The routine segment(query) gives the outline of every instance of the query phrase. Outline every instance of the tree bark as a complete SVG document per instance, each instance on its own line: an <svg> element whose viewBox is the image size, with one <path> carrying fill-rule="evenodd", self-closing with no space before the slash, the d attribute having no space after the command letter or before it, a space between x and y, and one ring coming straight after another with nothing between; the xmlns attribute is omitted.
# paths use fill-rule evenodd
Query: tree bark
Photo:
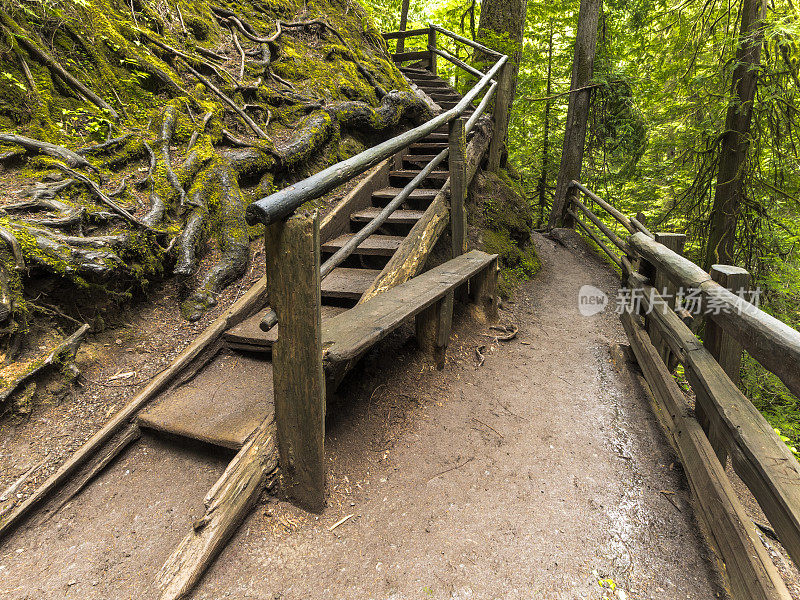
<svg viewBox="0 0 800 600"><path fill-rule="evenodd" d="M749 135L753 103L756 91L760 62L760 55L764 32L763 23L765 8L765 0L744 0L742 5L739 43L732 82L732 97L728 107L724 132L722 137L717 180L706 253L705 264L707 271L713 263L733 264L737 222L744 194L745 164L749 142Z"/></svg>
<svg viewBox="0 0 800 600"><path fill-rule="evenodd" d="M543 116L543 136L541 166L541 173L537 188L539 207L539 219L540 225L544 220L544 212L546 203L547 180L549 168L549 149L550 117L552 102L552 73L553 41L554 37L553 28L553 20L551 17L548 38L548 60L546 90L546 98Z"/></svg>
<svg viewBox="0 0 800 600"><path fill-rule="evenodd" d="M509 61L500 74L497 101L506 103L504 110L499 111L495 108L495 114L505 114L504 123L495 123L496 134L507 138L507 128L515 95L527 14L527 0L483 0L477 34L477 41L490 48L509 56ZM493 64L497 58L478 54L476 60L477 66ZM502 87L506 93L500 93Z"/></svg>
<svg viewBox="0 0 800 600"><path fill-rule="evenodd" d="M569 182L580 179L584 150L591 90L587 87L592 77L599 17L602 0L581 0L578 21L570 90L581 90L570 93L561 161L549 223L550 228L572 224L566 212Z"/></svg>

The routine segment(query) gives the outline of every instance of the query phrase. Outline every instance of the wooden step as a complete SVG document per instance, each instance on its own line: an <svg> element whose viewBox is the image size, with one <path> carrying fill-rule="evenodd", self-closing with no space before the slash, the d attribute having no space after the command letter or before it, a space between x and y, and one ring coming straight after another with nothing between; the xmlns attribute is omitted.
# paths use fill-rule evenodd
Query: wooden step
<svg viewBox="0 0 800 600"><path fill-rule="evenodd" d="M260 329L260 323L267 312L272 310L268 307L230 329L223 334L223 338L229 348L253 352L271 352L272 345L277 338L280 326L276 326L266 333ZM345 308L336 306L330 306L323 304L321 308L321 315L323 320L344 312Z"/></svg>
<svg viewBox="0 0 800 600"><path fill-rule="evenodd" d="M404 238L403 236L395 236L374 234L370 236L365 240L354 250L353 254L380 256L384 256L391 257L400 245ZM321 252L333 253L345 245L355 234L344 234L321 245Z"/></svg>
<svg viewBox="0 0 800 600"><path fill-rule="evenodd" d="M439 79L433 79L429 80L426 80L415 82L419 87L427 92L429 90L433 91L452 90L452 88L449 83L443 80Z"/></svg>
<svg viewBox="0 0 800 600"><path fill-rule="evenodd" d="M409 145L408 149L410 154L431 154L435 155L448 147L448 143L444 142L418 142Z"/></svg>
<svg viewBox="0 0 800 600"><path fill-rule="evenodd" d="M424 215L424 211L403 209L397 209L387 219L384 223L393 224L408 224L413 225ZM370 222L380 213L382 209L378 207L371 207L351 214L351 221L359 223Z"/></svg>
<svg viewBox="0 0 800 600"><path fill-rule="evenodd" d="M410 182L415 177L419 174L419 170L411 169L405 169L403 170L394 170L389 173L390 181L398 180L404 183ZM424 183L442 186L449 176L449 171L432 171L423 181Z"/></svg>
<svg viewBox="0 0 800 600"><path fill-rule="evenodd" d="M446 142L450 139L448 133L444 132L438 133L434 132L423 138L422 142Z"/></svg>
<svg viewBox="0 0 800 600"><path fill-rule="evenodd" d="M228 350L223 350L188 382L166 393L160 401L147 409L136 418L141 427L238 451L253 430L273 411L272 363L263 356L245 355Z"/></svg>
<svg viewBox="0 0 800 600"><path fill-rule="evenodd" d="M389 201L395 198L402 190L402 188L384 188L373 193L371 197L375 200L384 201ZM409 197L412 200L432 200L439 191L435 189L418 188L418 189L412 191Z"/></svg>
<svg viewBox="0 0 800 600"><path fill-rule="evenodd" d="M441 100L445 101L450 100L459 100L463 97L454 91L448 90L443 90L441 91L437 90L429 93L429 96L435 100Z"/></svg>
<svg viewBox="0 0 800 600"><path fill-rule="evenodd" d="M433 154L413 154L411 155L406 155L403 159L403 164L404 168L416 169L421 169L437 156ZM439 166L445 166L449 163L446 158Z"/></svg>
<svg viewBox="0 0 800 600"><path fill-rule="evenodd" d="M374 269L337 267L321 282L321 294L323 298L335 298L342 299L359 300L363 294L378 276L381 270Z"/></svg>

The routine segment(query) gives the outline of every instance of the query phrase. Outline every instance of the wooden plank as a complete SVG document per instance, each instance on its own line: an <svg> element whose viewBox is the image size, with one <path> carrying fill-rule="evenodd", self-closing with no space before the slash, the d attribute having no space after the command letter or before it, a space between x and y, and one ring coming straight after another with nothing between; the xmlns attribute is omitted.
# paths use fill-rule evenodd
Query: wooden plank
<svg viewBox="0 0 800 600"><path fill-rule="evenodd" d="M649 238L643 232L629 236L629 243L632 249L650 263L657 264L676 285L686 288L700 288L706 305L712 304L720 308L720 312L710 316L723 330L737 340L748 353L766 368L779 377L795 396L800 397L800 332L764 312L711 280L710 275L690 261Z"/></svg>
<svg viewBox="0 0 800 600"><path fill-rule="evenodd" d="M428 51L405 51L407 52L396 53L392 55L392 58L395 63L407 62L408 61L425 59L426 60L429 58L430 54Z"/></svg>
<svg viewBox="0 0 800 600"><path fill-rule="evenodd" d="M654 288L664 296L670 309L675 307L675 295L677 288L662 271L656 268L654 280ZM667 345L660 337L658 331L655 327L648 323L647 327L651 340L661 355L670 372L677 366L676 360L672 356ZM655 234L656 241L662 244L671 250L681 255L687 238L685 234L667 233L660 232Z"/></svg>
<svg viewBox="0 0 800 600"><path fill-rule="evenodd" d="M465 118L459 118L450 123L449 157L450 185L451 235L451 256L454 258L464 253L466 249L467 216L465 207L467 191L465 155L466 151Z"/></svg>
<svg viewBox="0 0 800 600"><path fill-rule="evenodd" d="M277 486L278 472L275 424L271 417L264 420L235 457L204 499L205 514L193 524L192 530L177 547L164 564L156 580L162 592L159 600L175 600L186 597L255 505L263 491Z"/></svg>
<svg viewBox="0 0 800 600"><path fill-rule="evenodd" d="M498 260L495 258L489 266L473 277L469 286L469 294L471 302L470 307L471 311L476 319L486 322L495 322L499 317L499 296L497 292L499 268Z"/></svg>
<svg viewBox="0 0 800 600"><path fill-rule="evenodd" d="M800 565L800 464L760 413L730 379L715 359L677 315L670 309L653 288L645 288L645 297L654 297L652 315L661 328L660 333L683 363L690 383L696 395L701 417L707 421L709 438L718 451L723 444L732 459L735 470L753 493L783 544L796 563Z"/></svg>
<svg viewBox="0 0 800 600"><path fill-rule="evenodd" d="M63 484L72 474L89 460L100 446L108 441L151 400L170 385L178 375L212 348L226 329L237 324L264 305L266 294L266 278L261 278L248 292L227 309L175 358L167 368L156 376L102 428L96 433L77 451L69 458L27 499L6 516L0 525L0 538L8 533L44 499L52 492Z"/></svg>
<svg viewBox="0 0 800 600"><path fill-rule="evenodd" d="M415 316L451 291L494 263L496 256L473 250L389 290L326 322L323 328L322 342L325 349L325 363L328 379L336 384L341 376L358 360L363 353L394 330L407 319Z"/></svg>
<svg viewBox="0 0 800 600"><path fill-rule="evenodd" d="M391 224L408 224L413 225L424 215L424 211L419 210L401 209L396 210L387 218L386 223ZM350 217L352 222L369 222L377 216L382 210L377 207L372 207L352 213Z"/></svg>
<svg viewBox="0 0 800 600"><path fill-rule="evenodd" d="M700 427L688 413L685 398L644 331L635 321L631 313L624 313L621 318L632 348L643 371L658 410L659 419L677 450L687 476L698 515L713 546L724 564L724 570L733 598L737 600L787 600L791 597L784 583L761 543L754 526L740 502L714 452Z"/></svg>
<svg viewBox="0 0 800 600"><path fill-rule="evenodd" d="M375 279L380 273L379 269L350 268L338 267L322 280L321 289L322 296L328 298L336 298L358 300Z"/></svg>
<svg viewBox="0 0 800 600"><path fill-rule="evenodd" d="M366 239L354 250L353 254L387 256L392 256L404 239L402 236L397 236L373 234ZM323 252L333 253L346 244L355 234L351 234L342 235L323 244L321 248Z"/></svg>
<svg viewBox="0 0 800 600"><path fill-rule="evenodd" d="M376 191L372 194L372 198L378 200L393 200L402 190L402 188L387 187ZM409 197L410 199L421 200L433 200L438 192L438 190L433 189L419 188L412 191ZM406 157L406 160L410 159L412 157ZM425 161L426 163L431 161Z"/></svg>
<svg viewBox="0 0 800 600"><path fill-rule="evenodd" d="M430 28L420 28L418 29L408 30L402 31L383 33L383 36L386 40L403 38L427 34Z"/></svg>
<svg viewBox="0 0 800 600"><path fill-rule="evenodd" d="M401 170L390 171L389 176L392 178L397 178L410 181L420 172L416 170ZM436 182L441 185L445 182L449 175L448 171L434 171L427 177L425 181L432 182Z"/></svg>
<svg viewBox="0 0 800 600"><path fill-rule="evenodd" d="M271 308L267 307L236 326L225 332L223 337L228 347L254 352L266 352L271 353L272 344L276 341L281 326L277 325L266 332L260 328L260 322ZM321 316L323 320L344 312L347 308L336 306L321 305Z"/></svg>
<svg viewBox="0 0 800 600"><path fill-rule="evenodd" d="M287 494L306 509L319 512L325 505L326 470L324 458L325 408L325 387L322 363L319 228L318 213L294 215L284 223L278 222L266 228L265 235L266 271L272 307L277 314L282 331L273 346L273 379L275 414L282 481Z"/></svg>

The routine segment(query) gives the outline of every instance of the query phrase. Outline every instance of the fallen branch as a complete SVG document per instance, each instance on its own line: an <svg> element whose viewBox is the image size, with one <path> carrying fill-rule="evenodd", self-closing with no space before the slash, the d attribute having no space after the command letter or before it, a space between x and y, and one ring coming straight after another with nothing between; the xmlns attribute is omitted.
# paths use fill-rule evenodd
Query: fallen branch
<svg viewBox="0 0 800 600"><path fill-rule="evenodd" d="M12 394L28 381L36 375L54 365L66 365L72 362L78 349L90 327L88 324L83 324L78 330L57 346L42 360L34 361L31 369L20 375L5 388L0 393L0 406L4 404Z"/></svg>

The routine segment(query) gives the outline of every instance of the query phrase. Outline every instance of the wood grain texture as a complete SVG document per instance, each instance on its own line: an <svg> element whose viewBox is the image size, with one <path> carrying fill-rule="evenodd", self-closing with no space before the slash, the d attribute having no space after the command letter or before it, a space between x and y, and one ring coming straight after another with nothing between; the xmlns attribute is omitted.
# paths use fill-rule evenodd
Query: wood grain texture
<svg viewBox="0 0 800 600"><path fill-rule="evenodd" d="M449 136L450 205L451 219L450 217L452 252L451 257L455 258L466 251L466 241L467 219L465 204L467 195L466 150L465 119L460 118L451 122Z"/></svg>
<svg viewBox="0 0 800 600"><path fill-rule="evenodd" d="M322 361L319 232L318 214L298 214L265 230L266 262L272 308L276 311L281 330L272 350L274 402L280 463L285 491L304 508L317 512L324 507L326 473L324 461L325 391Z"/></svg>
<svg viewBox="0 0 800 600"><path fill-rule="evenodd" d="M713 450L699 425L688 413L686 399L642 327L634 319L630 313L624 313L621 319L635 355L643 371L657 408L659 419L678 452L689 481L694 503L707 535L724 566L723 572L728 581L732 597L737 600L787 600L791 597L784 583L761 543L754 526L741 504Z"/></svg>

